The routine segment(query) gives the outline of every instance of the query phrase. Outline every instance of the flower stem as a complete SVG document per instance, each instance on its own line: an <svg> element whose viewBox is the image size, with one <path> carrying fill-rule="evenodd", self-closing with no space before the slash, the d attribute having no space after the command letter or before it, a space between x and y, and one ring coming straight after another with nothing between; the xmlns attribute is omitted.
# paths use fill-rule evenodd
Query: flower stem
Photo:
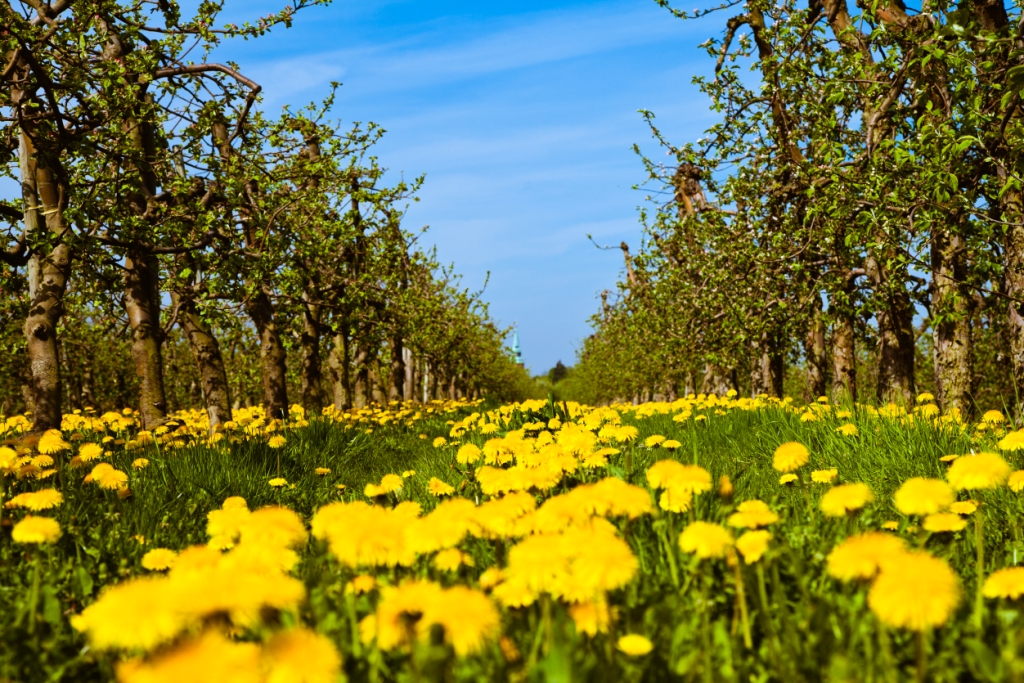
<svg viewBox="0 0 1024 683"><path fill-rule="evenodd" d="M925 630L919 630L917 634L916 642L917 646L917 675L916 679L918 683L924 683L927 679L927 659Z"/></svg>
<svg viewBox="0 0 1024 683"><path fill-rule="evenodd" d="M983 594L984 574L984 554L983 521L984 508L979 504L979 508L975 514L976 565L976 587L974 611L974 626L976 630L981 631L983 624L984 598Z"/></svg>
<svg viewBox="0 0 1024 683"><path fill-rule="evenodd" d="M743 634L744 644L747 649L752 649L752 641L749 623L748 609L746 601L745 590L740 557L736 557L734 567L734 571L736 583L736 593L739 609Z"/></svg>

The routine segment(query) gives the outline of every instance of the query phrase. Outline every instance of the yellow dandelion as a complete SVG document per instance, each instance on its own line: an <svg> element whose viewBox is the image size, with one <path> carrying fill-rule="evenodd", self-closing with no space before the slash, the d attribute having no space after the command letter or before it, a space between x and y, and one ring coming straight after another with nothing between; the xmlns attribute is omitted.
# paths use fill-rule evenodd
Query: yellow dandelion
<svg viewBox="0 0 1024 683"><path fill-rule="evenodd" d="M746 532L736 539L735 545L743 557L745 564L752 564L761 559L768 547L768 543L772 537L771 533L766 530L755 530Z"/></svg>
<svg viewBox="0 0 1024 683"><path fill-rule="evenodd" d="M12 540L18 543L27 544L42 544L51 543L57 540L61 533L60 525L55 519L28 515L14 526L12 532Z"/></svg>
<svg viewBox="0 0 1024 683"><path fill-rule="evenodd" d="M696 554L700 559L719 558L724 557L727 549L734 543L731 533L725 528L717 524L700 521L689 524L679 537L679 545L683 551Z"/></svg>
<svg viewBox="0 0 1024 683"><path fill-rule="evenodd" d="M670 439L662 442L661 447L668 450L675 450L681 447L681 443L677 440Z"/></svg>
<svg viewBox="0 0 1024 683"><path fill-rule="evenodd" d="M1011 471L1009 464L999 455L994 453L983 452L976 455L961 457L954 461L947 473L947 479L954 489L958 490L991 489L1005 483Z"/></svg>
<svg viewBox="0 0 1024 683"><path fill-rule="evenodd" d="M275 435L268 440L268 446L273 449L277 449L283 447L287 441L285 437L280 435Z"/></svg>
<svg viewBox="0 0 1024 683"><path fill-rule="evenodd" d="M779 519L778 515L770 509L768 505L760 500L751 500L740 503L736 511L727 520L728 526L754 529L776 523Z"/></svg>
<svg viewBox="0 0 1024 683"><path fill-rule="evenodd" d="M144 554L141 560L141 564L143 568L154 571L161 571L169 569L173 566L177 559L177 553L172 550L164 548L155 548Z"/></svg>
<svg viewBox="0 0 1024 683"><path fill-rule="evenodd" d="M479 447L473 444L465 444L457 450L456 459L459 464L474 464L482 458L483 454Z"/></svg>
<svg viewBox="0 0 1024 683"><path fill-rule="evenodd" d="M40 511L53 508L61 505L64 501L63 495L58 491L54 489L42 489L34 492L26 492L17 495L5 503L5 507L10 508L22 508L34 511Z"/></svg>
<svg viewBox="0 0 1024 683"><path fill-rule="evenodd" d="M648 437L645 439L644 444L647 448L652 448L659 445L666 440L666 436L658 435L656 434Z"/></svg>
<svg viewBox="0 0 1024 683"><path fill-rule="evenodd" d="M873 500L874 496L869 487L863 483L855 483L836 486L825 493L820 502L820 508L827 517L841 517L850 512L860 509Z"/></svg>
<svg viewBox="0 0 1024 683"><path fill-rule="evenodd" d="M618 650L629 656L642 656L651 652L654 646L649 639L639 634L627 634L619 638L616 645Z"/></svg>
<svg viewBox="0 0 1024 683"><path fill-rule="evenodd" d="M324 467L317 467L314 471L316 475L321 476L325 476L331 474L331 469Z"/></svg>
<svg viewBox="0 0 1024 683"><path fill-rule="evenodd" d="M798 480L797 475L792 473L788 473L780 476L779 483L783 485L789 484L793 482Z"/></svg>
<svg viewBox="0 0 1024 683"><path fill-rule="evenodd" d="M428 482L427 486L429 493L437 497L447 496L453 494L455 490L454 487L435 477L432 477Z"/></svg>
<svg viewBox="0 0 1024 683"><path fill-rule="evenodd" d="M132 468L141 470L149 465L149 460L145 458L136 458L132 463Z"/></svg>
<svg viewBox="0 0 1024 683"><path fill-rule="evenodd" d="M894 498L896 507L904 515L926 515L936 513L948 508L955 501L955 493L949 484L940 480L921 477L913 477L902 484L895 494Z"/></svg>
<svg viewBox="0 0 1024 683"><path fill-rule="evenodd" d="M926 515L921 525L923 529L931 533L952 532L960 531L966 527L966 521L958 514L951 512L937 512Z"/></svg>
<svg viewBox="0 0 1024 683"><path fill-rule="evenodd" d="M1024 567L1017 566L998 570L992 573L986 580L983 587L983 596L991 598L1018 599L1024 592Z"/></svg>
<svg viewBox="0 0 1024 683"><path fill-rule="evenodd" d="M282 477L276 477L269 480L268 483L271 487L276 488L281 488L289 484L286 479Z"/></svg>
<svg viewBox="0 0 1024 683"><path fill-rule="evenodd" d="M40 453L51 455L70 450L71 448L70 444L64 440L61 431L56 429L51 429L44 432L38 442L37 447Z"/></svg>
<svg viewBox="0 0 1024 683"><path fill-rule="evenodd" d="M805 446L798 442L790 442L780 445L776 450L773 457L773 466L777 471L785 473L793 472L807 463L809 459L809 452Z"/></svg>
<svg viewBox="0 0 1024 683"><path fill-rule="evenodd" d="M263 647L261 653L261 663L266 676L263 680L267 683L331 683L338 680L341 666L341 659L331 640L308 629L300 627L273 634Z"/></svg>
<svg viewBox="0 0 1024 683"><path fill-rule="evenodd" d="M868 604L879 620L889 626L921 631L943 625L954 611L960 599L960 586L956 575L946 562L923 551L909 551L901 554L883 565L868 594Z"/></svg>
<svg viewBox="0 0 1024 683"><path fill-rule="evenodd" d="M968 500L966 501L959 501L952 503L949 507L949 511L961 515L971 515L978 509L978 503L973 500Z"/></svg>
<svg viewBox="0 0 1024 683"><path fill-rule="evenodd" d="M1024 449L1024 429L1013 431L1008 433L997 443L997 447L1001 450L1008 451L1016 451Z"/></svg>
<svg viewBox="0 0 1024 683"><path fill-rule="evenodd" d="M1017 470L1010 474L1007 483L1011 490L1018 493L1024 490L1024 470Z"/></svg>
<svg viewBox="0 0 1024 683"><path fill-rule="evenodd" d="M440 436L435 438L432 442L432 446L435 448L439 448L445 446L447 443L446 437Z"/></svg>
<svg viewBox="0 0 1024 683"><path fill-rule="evenodd" d="M872 531L848 538L833 549L826 559L828 574L843 581L871 578L876 574L882 564L906 551L906 544L904 540L894 535L883 532Z"/></svg>
<svg viewBox="0 0 1024 683"><path fill-rule="evenodd" d="M856 425L851 423L847 423L838 427L835 431L845 436L858 436L858 429Z"/></svg>
<svg viewBox="0 0 1024 683"><path fill-rule="evenodd" d="M816 470L811 473L811 482L827 484L832 482L837 476L838 472L836 468L827 468L829 469Z"/></svg>

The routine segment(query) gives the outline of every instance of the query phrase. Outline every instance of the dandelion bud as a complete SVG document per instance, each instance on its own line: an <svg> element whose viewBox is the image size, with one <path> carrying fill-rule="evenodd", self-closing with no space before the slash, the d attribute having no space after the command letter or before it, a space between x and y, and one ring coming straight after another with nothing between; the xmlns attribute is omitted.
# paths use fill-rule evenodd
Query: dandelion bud
<svg viewBox="0 0 1024 683"><path fill-rule="evenodd" d="M719 497L724 501L727 502L732 498L734 490L733 484L727 475L722 475L719 482L718 493Z"/></svg>

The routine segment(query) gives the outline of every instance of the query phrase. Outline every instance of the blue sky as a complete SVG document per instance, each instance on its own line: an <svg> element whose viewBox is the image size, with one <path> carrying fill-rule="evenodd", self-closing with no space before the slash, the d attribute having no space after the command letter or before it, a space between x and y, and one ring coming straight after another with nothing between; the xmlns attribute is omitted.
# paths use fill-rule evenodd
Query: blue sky
<svg viewBox="0 0 1024 683"><path fill-rule="evenodd" d="M600 251L586 237L591 233L600 244L639 246L638 208L646 194L630 188L644 179L643 165L630 148L636 142L651 156L662 156L637 110L653 110L662 131L673 141L695 140L714 121L706 100L690 82L695 73L710 73L713 63L697 45L721 27L724 17L683 23L650 0L619 0L610 2L524 1L512 3L406 0L335 1L334 5L300 11L291 29L278 29L257 41L227 41L211 56L214 61L233 61L264 87L262 108L269 114L323 99L333 81L342 81L333 116L344 121L375 121L388 131L377 152L383 166L408 178L427 174L419 202L410 206L405 225L412 230L430 226L421 243L437 246L440 261L454 264L466 287L477 291L487 281L483 297L501 325L518 325L525 363L535 374L544 372L559 360L571 365L579 344L591 331L586 319L598 310L600 290L613 289L622 267L620 250ZM279 9L284 0L229 0L221 22L242 22ZM3 181L0 194L13 196L17 185Z"/></svg>
<svg viewBox="0 0 1024 683"><path fill-rule="evenodd" d="M517 322L526 363L534 373L544 372L560 359L568 365L590 329L586 320L599 306L599 291L613 287L621 267L621 251L598 251L585 237L589 232L601 244L639 243L637 208L645 196L630 187L643 179L643 167L629 147L637 141L650 154L659 154L637 109L653 109L663 130L674 140L695 139L712 122L705 100L690 83L693 73L709 71L709 60L697 46L719 22L680 22L650 0L607 2L430 2L407 0L365 0L300 11L293 27L251 42L229 42L213 57L234 60L265 89L264 109L271 114L285 104L300 106L323 97L333 79L343 83L334 112L341 120L376 121L388 131L378 153L383 165L406 176L428 175L420 202L410 207L406 227L431 226L424 240L437 246L441 261L454 263L469 288L478 289L491 273L485 295L494 317L505 326ZM273 10L280 3L261 1L232 4L223 19L233 22Z"/></svg>

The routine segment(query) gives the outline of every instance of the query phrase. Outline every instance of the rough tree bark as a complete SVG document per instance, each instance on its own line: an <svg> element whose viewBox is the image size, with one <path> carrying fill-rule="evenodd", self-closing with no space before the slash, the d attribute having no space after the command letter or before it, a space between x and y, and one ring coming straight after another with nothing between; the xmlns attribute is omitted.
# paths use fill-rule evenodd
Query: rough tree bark
<svg viewBox="0 0 1024 683"><path fill-rule="evenodd" d="M876 396L880 402L895 401L913 405L916 392L915 381L915 332L913 324L913 305L901 277L893 281L885 268L872 254L865 260L865 269L874 289L879 304L876 308L875 313L878 329L878 348L877 352L878 376Z"/></svg>
<svg viewBox="0 0 1024 683"><path fill-rule="evenodd" d="M209 416L211 433L222 423L232 420L230 386L218 341L201 317L198 307L192 299L184 299L178 292L172 292L172 303L177 311L177 321L186 338L199 372L203 399Z"/></svg>
<svg viewBox="0 0 1024 683"><path fill-rule="evenodd" d="M932 275L931 310L933 333L936 397L939 406L943 411L958 410L966 419L973 413L973 393L974 357L972 332L973 298L965 283L967 275L966 247L960 235L942 230L933 230L931 244Z"/></svg>
<svg viewBox="0 0 1024 683"><path fill-rule="evenodd" d="M319 414L323 407L324 398L323 391L322 370L320 358L321 318L320 306L314 302L316 288L314 283L310 282L303 293L303 327L300 334L301 360L301 386L303 406L309 414Z"/></svg>

